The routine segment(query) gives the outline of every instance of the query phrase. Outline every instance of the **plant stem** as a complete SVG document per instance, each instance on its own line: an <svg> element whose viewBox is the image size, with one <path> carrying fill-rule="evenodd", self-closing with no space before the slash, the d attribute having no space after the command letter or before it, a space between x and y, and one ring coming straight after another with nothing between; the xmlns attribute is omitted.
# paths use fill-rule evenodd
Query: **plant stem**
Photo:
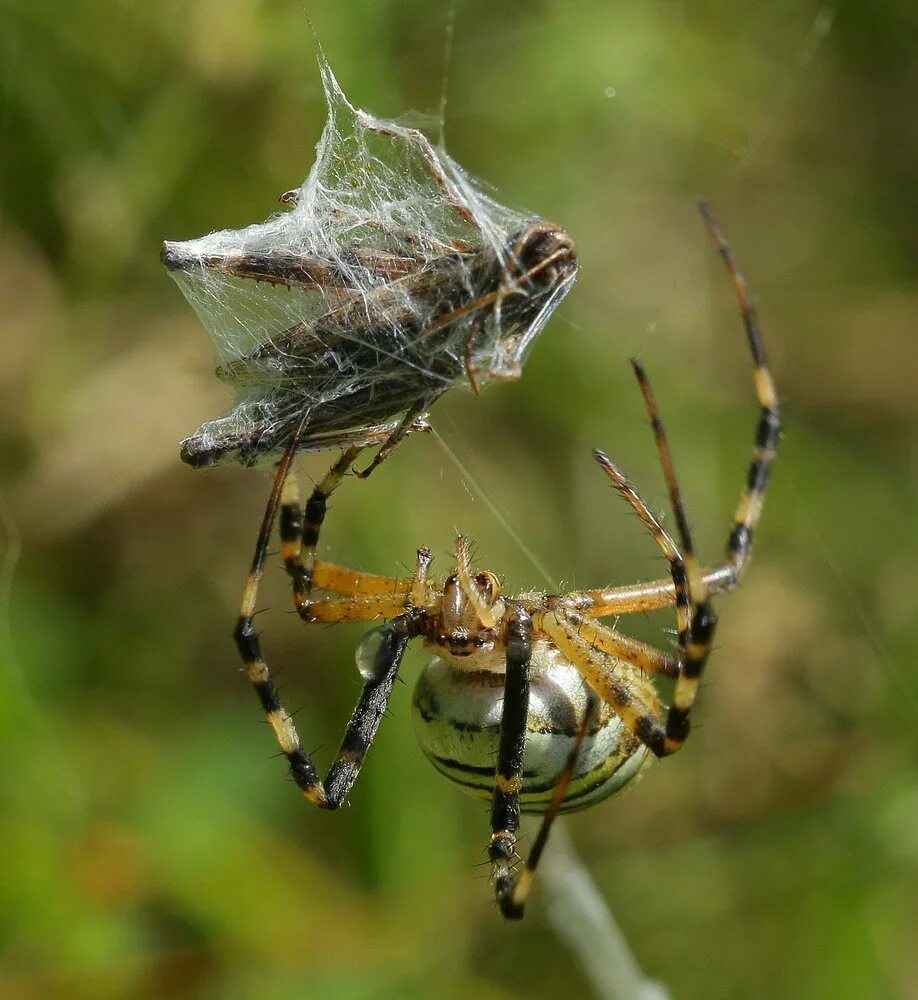
<svg viewBox="0 0 918 1000"><path fill-rule="evenodd" d="M576 957L599 1000L668 1000L669 994L664 986L647 978L641 969L625 937L587 869L579 857L563 822L557 821L539 872L546 916L556 935Z"/></svg>

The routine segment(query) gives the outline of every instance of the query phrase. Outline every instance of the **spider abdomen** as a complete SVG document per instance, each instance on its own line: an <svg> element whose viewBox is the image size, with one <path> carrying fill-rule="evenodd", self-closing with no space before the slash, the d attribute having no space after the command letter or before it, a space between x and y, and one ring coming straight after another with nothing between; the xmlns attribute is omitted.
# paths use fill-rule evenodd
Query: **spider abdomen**
<svg viewBox="0 0 918 1000"><path fill-rule="evenodd" d="M503 669L477 669L466 660L460 667L452 657L435 656L425 667L414 690L413 711L415 735L426 756L440 773L476 796L490 797L493 791L504 691ZM580 674L556 649L543 640L533 645L528 718L520 807L523 812L542 812L547 808L592 697ZM650 758L647 749L629 732L609 706L600 702L595 720L585 738L560 811L582 809L615 793L636 778ZM637 683L652 683L642 677Z"/></svg>

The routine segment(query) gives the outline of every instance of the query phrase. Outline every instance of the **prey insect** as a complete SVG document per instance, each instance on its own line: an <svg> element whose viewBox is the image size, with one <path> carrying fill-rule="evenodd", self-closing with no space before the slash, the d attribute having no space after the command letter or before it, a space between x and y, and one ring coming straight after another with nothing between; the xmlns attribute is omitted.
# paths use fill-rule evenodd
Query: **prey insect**
<svg viewBox="0 0 918 1000"><path fill-rule="evenodd" d="M301 188L281 196L289 210L258 226L163 246L162 259L211 332L215 345L217 377L236 390L236 401L229 414L207 423L182 442L181 459L198 469L229 460L249 464L281 455L295 433L300 451L380 444L372 469L411 431L425 427L425 411L455 383L466 380L475 393L490 379L518 379L529 347L575 279L578 258L571 238L555 224L506 209L484 194L442 150L434 148L420 131L375 118L350 106L325 63L321 65L330 112L313 169Z"/></svg>
<svg viewBox="0 0 918 1000"><path fill-rule="evenodd" d="M366 280L375 283L372 291L364 296L345 286L344 277L325 261L267 253L220 259L211 257L204 265L231 276L340 291L343 301L315 319L294 326L272 341L257 346L245 357L217 368L217 377L233 386L271 386L271 409L245 429L215 439L198 433L182 442L182 460L195 467L210 467L230 456L248 465L285 447L301 416L297 388L314 379L326 383L342 377L341 357L347 357L347 389L308 411L299 436L300 450L316 450L354 444L382 443L377 465L410 430L423 428L422 414L464 374L477 394L476 337L486 322L497 324L499 348L511 357L518 338L572 276L576 268L576 256L570 237L551 223L535 220L511 238L502 259L489 244L476 250L457 249L431 261L407 257L389 259L352 253ZM448 349L456 321L473 315L460 358ZM167 243L162 260L176 270L190 263ZM506 380L522 374L518 362L486 373ZM391 348L390 332L394 324L405 339L397 351ZM385 418L404 412L402 420L388 425ZM288 415L278 421L276 407Z"/></svg>
<svg viewBox="0 0 918 1000"><path fill-rule="evenodd" d="M557 594L531 593L504 595L496 575L473 570L466 539L457 539L455 567L444 580L430 577L430 549L420 548L412 577L387 577L355 571L315 557L327 499L349 469L360 447L349 448L312 492L303 512L291 471L300 427L281 458L240 609L234 640L298 788L310 803L322 809L338 809L353 786L385 712L407 643L418 638L432 653L413 694L413 725L422 750L440 773L470 792L491 800L491 833L488 850L497 905L506 918L521 918L555 815L593 805L632 783L652 759L678 752L689 736L690 718L716 626L711 596L735 588L746 569L781 431L779 408L757 320L731 253L706 204L700 207L734 286L753 363L755 392L760 412L751 463L722 562L705 570L697 558L666 432L647 376L638 362L632 363L653 429L678 535L672 539L616 464L602 451L593 452L597 463L655 541L669 564L669 579L628 586ZM299 616L308 623L384 622L367 634L357 650L357 664L365 683L337 754L323 778L279 698L253 626L258 591L278 509L282 552ZM600 622L602 618L673 607L679 636L674 652L657 649ZM544 816L525 863L515 864L519 819L524 810ZM665 708L654 679L672 680L672 698Z"/></svg>

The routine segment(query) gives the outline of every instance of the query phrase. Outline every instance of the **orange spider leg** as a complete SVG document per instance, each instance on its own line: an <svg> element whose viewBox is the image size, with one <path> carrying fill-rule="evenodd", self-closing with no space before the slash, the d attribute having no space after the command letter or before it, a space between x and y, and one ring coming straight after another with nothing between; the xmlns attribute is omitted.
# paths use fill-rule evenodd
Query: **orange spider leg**
<svg viewBox="0 0 918 1000"><path fill-rule="evenodd" d="M590 617L568 608L564 608L564 617L584 640L592 647L617 659L623 660L648 673L672 677L678 675L679 665L678 658L633 638L613 630Z"/></svg>
<svg viewBox="0 0 918 1000"><path fill-rule="evenodd" d="M429 548L425 547L418 549L415 575L410 578L388 577L362 573L328 563L318 562L314 565L313 586L344 595L315 601L295 599L298 613L306 622L342 623L375 620L381 618L394 618L410 607L424 606L434 598L427 582L427 572L432 560Z"/></svg>
<svg viewBox="0 0 918 1000"><path fill-rule="evenodd" d="M652 749L662 744L666 731L659 718L661 705L651 678L629 667L635 666L624 655L613 656L596 648L579 632L577 627L560 608L545 613L534 622L536 629L548 636L566 658L581 674L596 694L611 706L631 733Z"/></svg>
<svg viewBox="0 0 918 1000"><path fill-rule="evenodd" d="M675 606L675 588L671 579L624 586L572 592L564 595L566 603L594 617L602 617L647 612ZM715 569L703 571L703 579L711 595L732 589L734 583L732 567L726 564Z"/></svg>
<svg viewBox="0 0 918 1000"><path fill-rule="evenodd" d="M410 593L413 582L412 578L385 576L353 570L333 563L317 559L313 565L312 583L314 589L352 597L406 597Z"/></svg>

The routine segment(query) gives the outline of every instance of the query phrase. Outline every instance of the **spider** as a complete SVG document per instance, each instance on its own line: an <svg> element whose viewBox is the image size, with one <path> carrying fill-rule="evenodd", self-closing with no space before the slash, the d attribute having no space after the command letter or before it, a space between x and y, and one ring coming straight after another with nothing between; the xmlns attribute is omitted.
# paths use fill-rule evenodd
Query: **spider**
<svg viewBox="0 0 918 1000"><path fill-rule="evenodd" d="M756 395L760 411L752 460L722 563L704 570L697 559L667 437L648 378L639 362L632 362L656 440L680 544L670 537L616 464L600 450L593 451L597 462L650 534L669 563L669 579L629 586L554 594L504 595L495 574L473 570L466 539L458 537L455 570L442 582L429 577L430 549L419 548L414 575L404 578L361 573L315 557L328 497L350 468L359 448L348 449L314 490L302 511L291 471L296 435L280 461L234 633L240 654L295 781L307 800L321 809L338 809L354 784L388 702L405 648L411 639L420 639L434 654L419 678L413 701L414 728L422 749L438 771L468 790L491 800L491 835L488 847L496 902L505 918L521 918L555 815L589 806L630 785L654 757L665 757L681 749L689 733L691 713L717 621L709 599L736 586L746 566L781 431L778 403L755 314L728 244L705 202L700 209L726 267L739 305L754 366ZM362 639L355 658L365 683L335 759L323 779L278 696L253 626L256 597L278 508L283 559L292 581L296 608L303 621L329 623L383 621ZM664 652L602 624L599 619L670 607L675 610L679 634L675 652ZM522 868L517 864L516 845L520 813L542 813L541 825ZM662 706L653 677L668 677L674 681L671 705ZM314 599L313 590L332 595Z"/></svg>

